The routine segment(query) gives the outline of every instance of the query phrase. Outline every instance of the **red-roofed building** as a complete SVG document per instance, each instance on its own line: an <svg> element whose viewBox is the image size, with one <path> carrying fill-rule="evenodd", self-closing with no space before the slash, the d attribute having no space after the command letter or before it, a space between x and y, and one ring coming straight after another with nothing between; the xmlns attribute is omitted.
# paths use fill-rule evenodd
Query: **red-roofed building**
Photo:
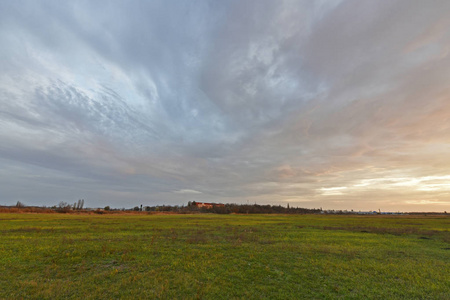
<svg viewBox="0 0 450 300"><path fill-rule="evenodd" d="M223 207L226 205L219 203L213 203L197 202L192 203L197 207L202 208L210 209L214 207Z"/></svg>

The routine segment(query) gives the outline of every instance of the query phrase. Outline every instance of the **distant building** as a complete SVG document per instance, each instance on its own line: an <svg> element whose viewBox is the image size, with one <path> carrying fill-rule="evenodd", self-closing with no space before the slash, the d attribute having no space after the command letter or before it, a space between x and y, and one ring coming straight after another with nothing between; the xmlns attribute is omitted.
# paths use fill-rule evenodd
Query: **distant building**
<svg viewBox="0 0 450 300"><path fill-rule="evenodd" d="M219 203L213 203L197 202L192 203L197 207L199 208L203 208L210 209L214 207L223 207L226 205Z"/></svg>

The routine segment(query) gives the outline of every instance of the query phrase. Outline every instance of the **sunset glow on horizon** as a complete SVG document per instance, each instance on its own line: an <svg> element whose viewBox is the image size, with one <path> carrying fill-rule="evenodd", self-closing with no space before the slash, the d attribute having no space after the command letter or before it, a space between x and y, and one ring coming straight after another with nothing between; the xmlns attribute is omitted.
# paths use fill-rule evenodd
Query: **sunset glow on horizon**
<svg viewBox="0 0 450 300"><path fill-rule="evenodd" d="M0 205L13 205L18 201L31 205L51 205L85 199L88 207L132 207L136 205L186 205L188 201L287 205L310 208L397 211L450 211L450 1L268 1L77 1L65 2L38 0L34 1L0 1Z"/></svg>

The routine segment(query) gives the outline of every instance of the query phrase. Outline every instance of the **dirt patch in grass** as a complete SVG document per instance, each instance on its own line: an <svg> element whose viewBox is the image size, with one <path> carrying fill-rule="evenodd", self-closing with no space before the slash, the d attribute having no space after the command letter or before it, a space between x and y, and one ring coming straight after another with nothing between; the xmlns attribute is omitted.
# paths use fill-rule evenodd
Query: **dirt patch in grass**
<svg viewBox="0 0 450 300"><path fill-rule="evenodd" d="M19 227L21 228L9 229L5 230L1 230L2 233L9 233L7 232L14 233L23 233L36 232L47 231L51 231L51 229L45 229L37 227Z"/></svg>
<svg viewBox="0 0 450 300"><path fill-rule="evenodd" d="M322 226L315 226L315 228L326 230L341 230L355 232L369 233L384 234L400 235L411 234L415 234L425 236L429 239L429 237L441 233L441 231L435 230L422 230L417 228L411 227L394 228L376 227L362 227L358 226L354 227L344 227Z"/></svg>
<svg viewBox="0 0 450 300"><path fill-rule="evenodd" d="M207 243L208 239L206 235L206 231L204 230L198 230L192 234L187 238L186 242L190 244L203 244Z"/></svg>

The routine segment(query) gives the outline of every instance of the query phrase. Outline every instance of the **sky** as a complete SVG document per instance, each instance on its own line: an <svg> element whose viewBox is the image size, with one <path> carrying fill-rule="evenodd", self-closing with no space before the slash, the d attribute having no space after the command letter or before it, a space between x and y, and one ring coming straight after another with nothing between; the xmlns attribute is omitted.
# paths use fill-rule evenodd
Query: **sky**
<svg viewBox="0 0 450 300"><path fill-rule="evenodd" d="M61 201L71 203L84 198L86 206L128 208L140 205L186 205L188 201L288 205L309 208L396 211L450 211L450 1L383 1L217 0L87 1L0 0L0 205L14 205L18 200L27 205L56 205Z"/></svg>

